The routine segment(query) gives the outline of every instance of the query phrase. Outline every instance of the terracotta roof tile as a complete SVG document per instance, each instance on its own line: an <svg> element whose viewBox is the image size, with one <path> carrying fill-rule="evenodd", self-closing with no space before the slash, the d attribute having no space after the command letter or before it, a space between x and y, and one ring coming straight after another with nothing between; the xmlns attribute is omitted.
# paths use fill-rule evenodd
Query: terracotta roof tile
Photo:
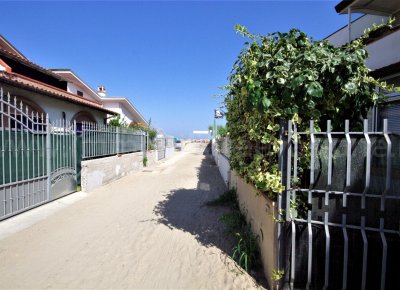
<svg viewBox="0 0 400 290"><path fill-rule="evenodd" d="M110 114L115 114L115 112L105 109L100 102L88 100L81 97L77 95L73 94L52 86L30 78L14 73L0 72L0 80L2 79L10 81L13 83L22 85L26 87L32 88L59 98L64 99L76 103L81 104L101 110Z"/></svg>
<svg viewBox="0 0 400 290"><path fill-rule="evenodd" d="M52 71L45 68L30 61L29 60L18 55L2 48L0 46L0 54L4 54L17 61L33 68L51 76L55 78L60 80L64 80L61 76L52 72Z"/></svg>

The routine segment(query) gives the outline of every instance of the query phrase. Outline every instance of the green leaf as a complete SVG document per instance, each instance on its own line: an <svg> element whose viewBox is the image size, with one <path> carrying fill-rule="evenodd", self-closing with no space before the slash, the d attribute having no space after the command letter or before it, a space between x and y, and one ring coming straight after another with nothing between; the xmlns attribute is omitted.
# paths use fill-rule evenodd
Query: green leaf
<svg viewBox="0 0 400 290"><path fill-rule="evenodd" d="M262 102L262 103L264 107L265 108L269 108L271 105L271 100L266 97L263 97Z"/></svg>
<svg viewBox="0 0 400 290"><path fill-rule="evenodd" d="M345 89L351 94L352 94L356 93L357 89L356 83L355 85L353 82L349 82L345 84Z"/></svg>
<svg viewBox="0 0 400 290"><path fill-rule="evenodd" d="M285 84L285 82L286 82L284 78L278 78L277 81L277 83L281 84Z"/></svg>
<svg viewBox="0 0 400 290"><path fill-rule="evenodd" d="M319 82L315 81L313 82L311 82L307 87L307 94L309 94L311 96L319 98L322 97L323 93L323 88L320 84Z"/></svg>

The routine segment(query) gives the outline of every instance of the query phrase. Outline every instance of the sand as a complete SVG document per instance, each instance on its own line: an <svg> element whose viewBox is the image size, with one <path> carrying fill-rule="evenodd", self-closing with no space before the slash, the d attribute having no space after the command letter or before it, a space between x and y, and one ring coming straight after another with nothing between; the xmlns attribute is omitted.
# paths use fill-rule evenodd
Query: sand
<svg viewBox="0 0 400 290"><path fill-rule="evenodd" d="M252 277L240 270L227 254L233 245L224 233L223 225L217 220L224 210L220 208L212 208L204 206L204 202L214 198L225 190L224 185L216 167L209 156L203 155L204 145L191 144L188 150L178 153L169 160L141 172L129 175L83 196L76 201L58 209L47 216L6 235L0 235L0 288L7 289L24 288L75 289L79 288L94 289L249 289L261 288Z"/></svg>

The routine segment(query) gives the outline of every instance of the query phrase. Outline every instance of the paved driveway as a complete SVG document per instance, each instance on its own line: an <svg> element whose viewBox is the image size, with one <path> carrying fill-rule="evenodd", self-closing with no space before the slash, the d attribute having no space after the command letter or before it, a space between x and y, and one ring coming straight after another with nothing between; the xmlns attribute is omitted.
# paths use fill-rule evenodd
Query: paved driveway
<svg viewBox="0 0 400 290"><path fill-rule="evenodd" d="M202 206L205 201L212 199L225 190L217 169L210 157L203 154L204 145L192 144L189 150L177 153L174 157L153 168L130 175L88 194L76 194L0 223L0 288L8 288L163 288L202 288L235 289L254 288L258 287L249 275L240 271L226 253L232 246L224 234L222 226L218 219L221 214L221 209Z"/></svg>

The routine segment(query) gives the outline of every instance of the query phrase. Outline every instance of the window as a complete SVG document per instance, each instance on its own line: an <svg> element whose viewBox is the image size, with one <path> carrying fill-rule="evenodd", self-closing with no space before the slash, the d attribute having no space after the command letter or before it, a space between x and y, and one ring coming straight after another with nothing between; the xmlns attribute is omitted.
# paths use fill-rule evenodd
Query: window
<svg viewBox="0 0 400 290"><path fill-rule="evenodd" d="M83 92L78 90L77 91L77 95L79 96L83 96Z"/></svg>

